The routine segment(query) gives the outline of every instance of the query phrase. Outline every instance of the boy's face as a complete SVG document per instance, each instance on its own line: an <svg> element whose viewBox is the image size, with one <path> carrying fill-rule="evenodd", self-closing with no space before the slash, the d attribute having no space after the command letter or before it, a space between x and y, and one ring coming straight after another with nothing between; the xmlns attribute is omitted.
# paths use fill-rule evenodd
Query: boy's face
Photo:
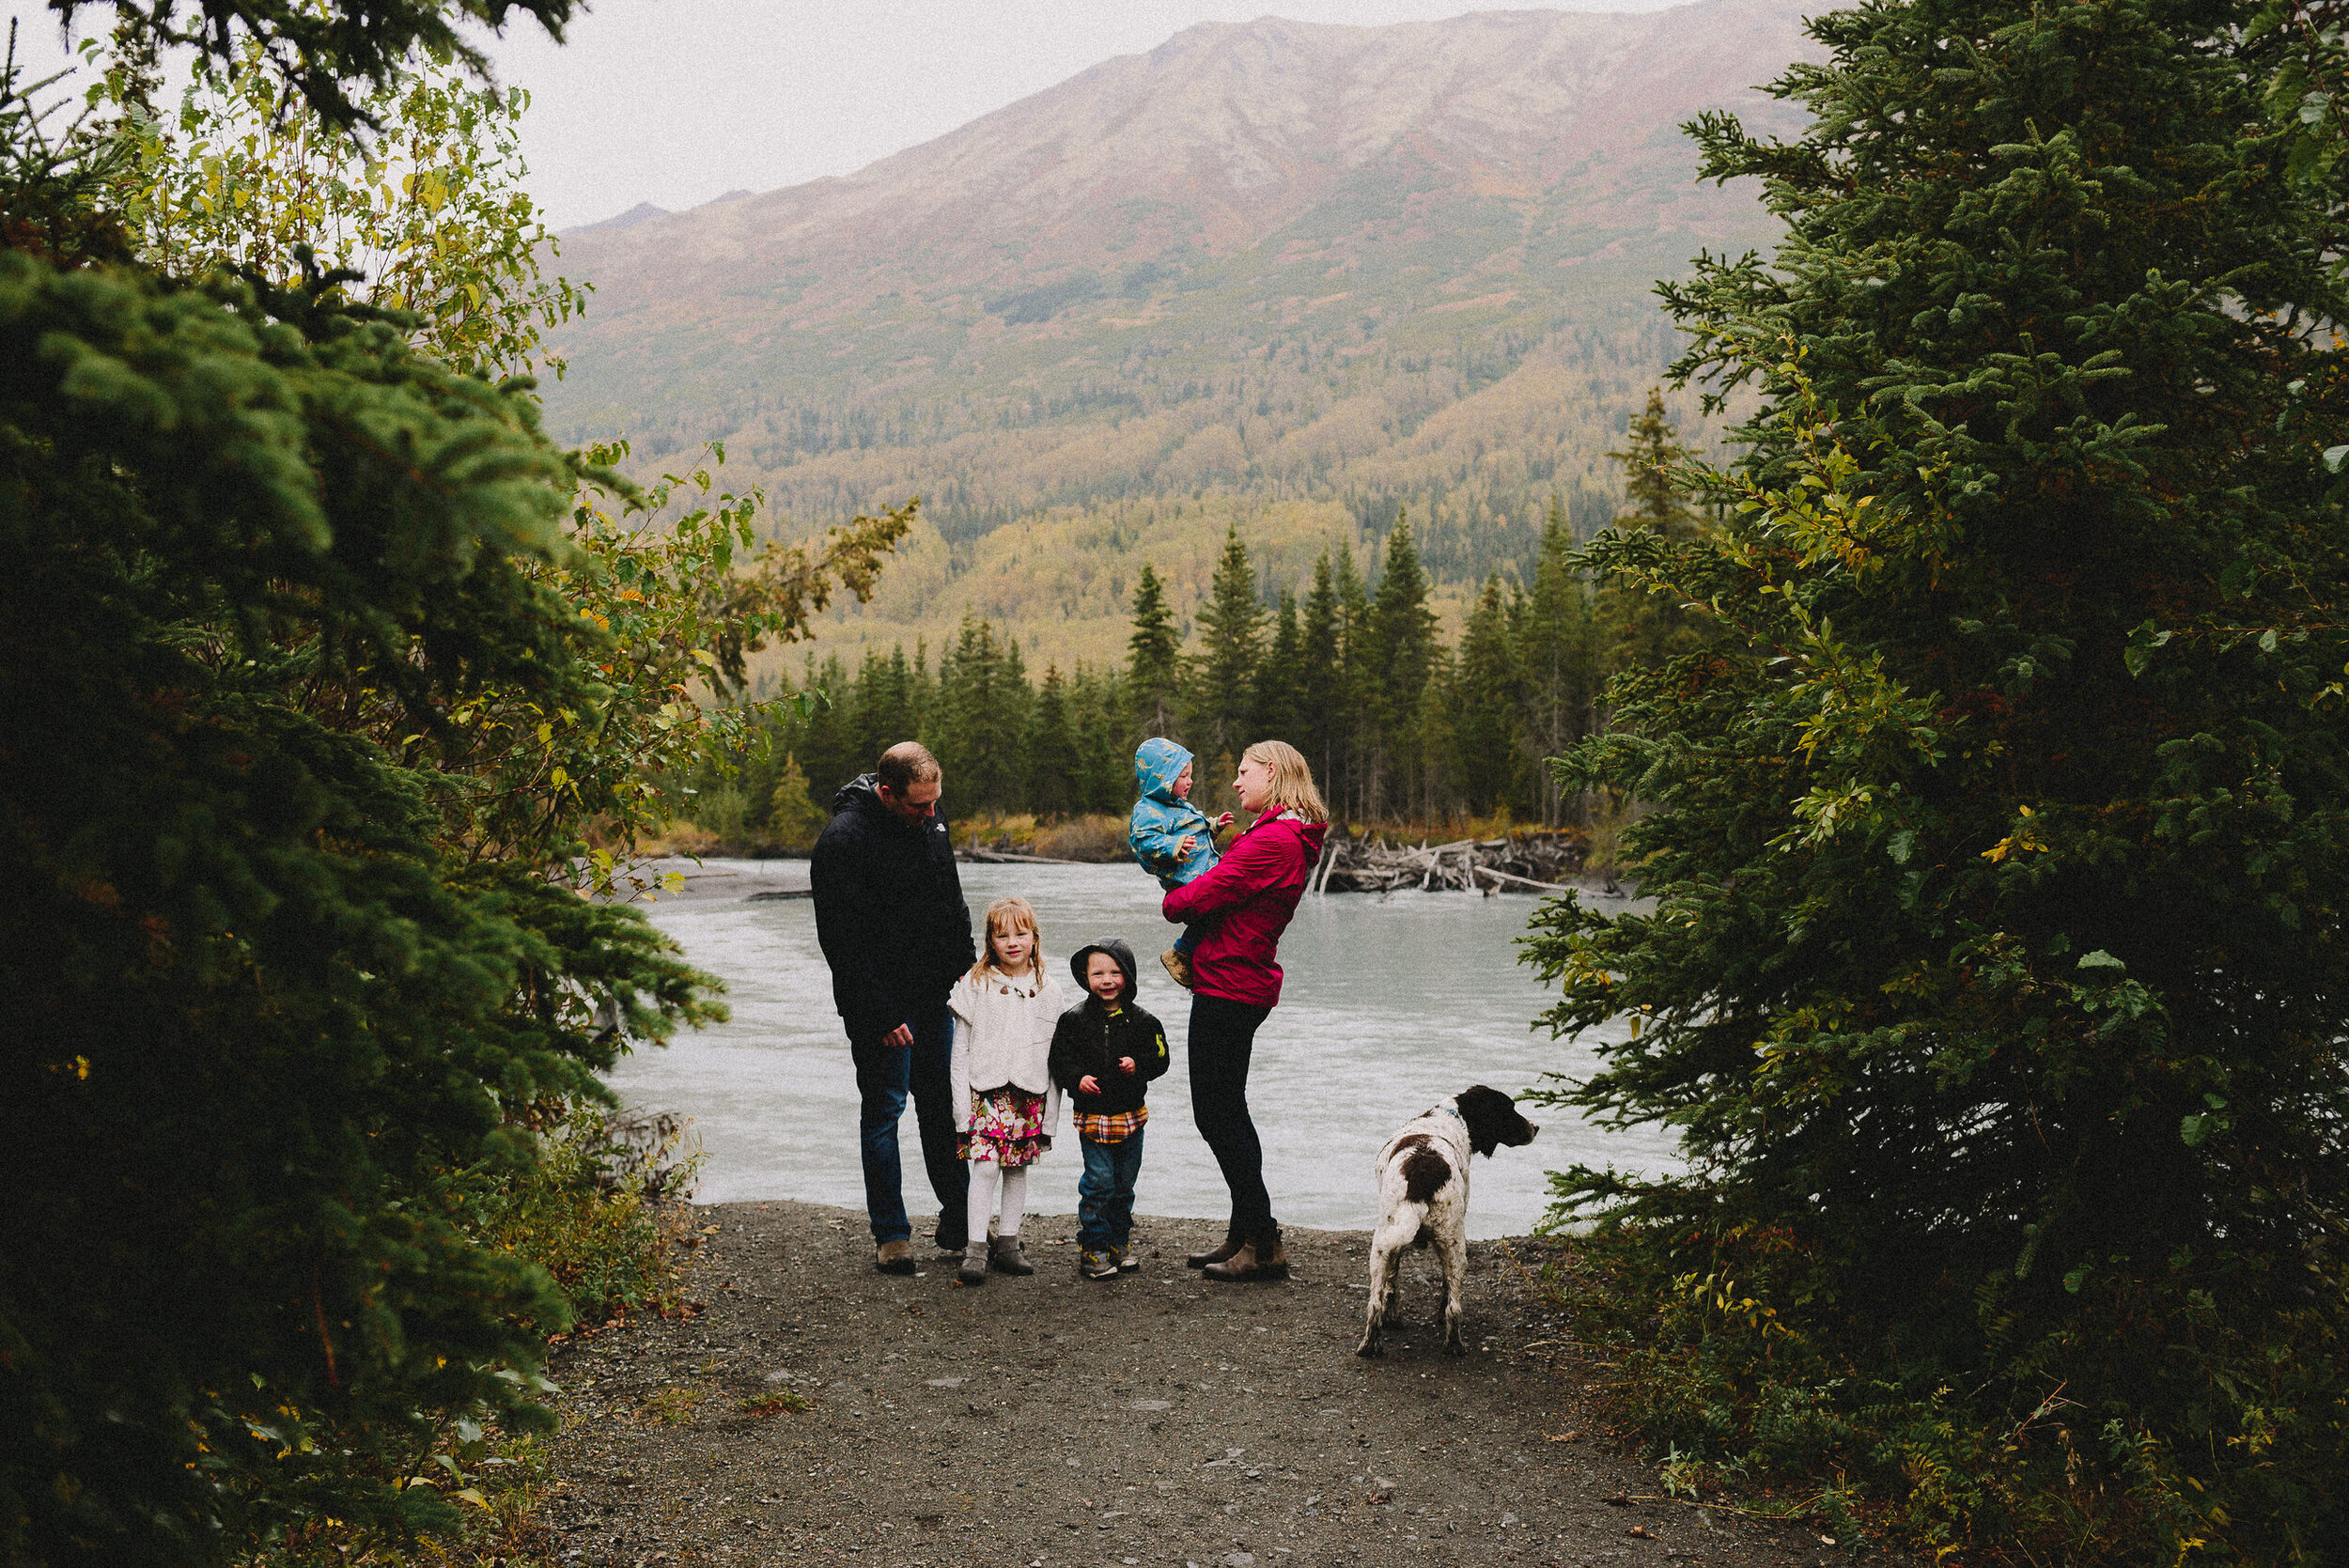
<svg viewBox="0 0 2349 1568"><path fill-rule="evenodd" d="M1095 952L1087 956L1086 986L1096 997L1107 1003L1116 1003L1124 986L1124 973L1114 958L1105 953Z"/></svg>
<svg viewBox="0 0 2349 1568"><path fill-rule="evenodd" d="M1193 784L1193 763L1187 762L1172 785L1172 793L1178 799L1188 799Z"/></svg>

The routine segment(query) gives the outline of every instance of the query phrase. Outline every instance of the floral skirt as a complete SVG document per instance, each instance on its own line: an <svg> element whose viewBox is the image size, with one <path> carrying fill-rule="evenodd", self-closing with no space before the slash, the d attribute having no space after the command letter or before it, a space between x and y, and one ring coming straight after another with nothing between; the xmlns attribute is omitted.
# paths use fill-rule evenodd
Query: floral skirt
<svg viewBox="0 0 2349 1568"><path fill-rule="evenodd" d="M1031 1165L1050 1142L1043 1119L1045 1096L1011 1085L990 1091L972 1093L972 1127L957 1136L957 1157L964 1160L991 1160L1006 1171Z"/></svg>

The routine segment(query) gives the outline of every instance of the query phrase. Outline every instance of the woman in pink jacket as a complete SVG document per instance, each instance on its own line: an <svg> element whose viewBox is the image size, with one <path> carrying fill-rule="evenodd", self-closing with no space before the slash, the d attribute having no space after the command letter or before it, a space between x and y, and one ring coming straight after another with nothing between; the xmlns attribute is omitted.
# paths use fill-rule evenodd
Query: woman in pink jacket
<svg viewBox="0 0 2349 1568"><path fill-rule="evenodd" d="M1246 1085L1254 1034L1279 999L1282 978L1276 948L1322 851L1328 814L1304 758L1293 746L1275 740L1252 744L1244 753L1233 784L1242 808L1255 817L1211 870L1165 895L1161 913L1175 924L1211 921L1191 955L1193 998L1189 1038L1190 1079L1195 1125L1216 1157L1232 1196L1231 1220L1221 1247L1186 1259L1217 1281L1285 1279L1288 1270L1262 1171L1262 1147L1247 1106Z"/></svg>

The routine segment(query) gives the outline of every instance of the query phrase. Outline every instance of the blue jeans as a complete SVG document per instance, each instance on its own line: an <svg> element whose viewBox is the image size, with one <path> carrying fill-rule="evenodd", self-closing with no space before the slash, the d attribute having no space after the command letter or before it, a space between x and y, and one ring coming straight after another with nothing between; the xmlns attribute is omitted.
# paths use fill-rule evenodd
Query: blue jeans
<svg viewBox="0 0 2349 1568"><path fill-rule="evenodd" d="M1112 1144L1081 1138L1084 1167L1079 1188L1080 1244L1083 1250L1096 1252L1127 1248L1130 1237L1135 1188L1142 1160L1144 1128L1139 1128L1129 1138Z"/></svg>
<svg viewBox="0 0 2349 1568"><path fill-rule="evenodd" d="M938 1235L941 1245L956 1250L962 1247L969 1171L957 1157L957 1134L951 1099L949 1016L942 1006L913 1020L914 1043L910 1048L888 1046L881 1038L851 1039L851 1054L861 1101L859 1129L867 1211L876 1244L910 1238L910 1225L903 1198L898 1126L910 1091L915 1109L924 1163L941 1213Z"/></svg>

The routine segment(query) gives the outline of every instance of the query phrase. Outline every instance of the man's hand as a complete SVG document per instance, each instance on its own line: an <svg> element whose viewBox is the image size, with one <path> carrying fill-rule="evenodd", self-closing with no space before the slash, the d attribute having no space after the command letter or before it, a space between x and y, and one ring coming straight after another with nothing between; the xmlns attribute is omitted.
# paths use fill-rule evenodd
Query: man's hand
<svg viewBox="0 0 2349 1568"><path fill-rule="evenodd" d="M884 1037L883 1043L888 1046L903 1048L909 1048L914 1044L914 1034L910 1024L901 1024Z"/></svg>
<svg viewBox="0 0 2349 1568"><path fill-rule="evenodd" d="M1176 848L1176 859L1181 860L1190 858L1197 843L1196 835L1188 834L1179 840Z"/></svg>
<svg viewBox="0 0 2349 1568"><path fill-rule="evenodd" d="M1120 1057L1119 1062L1120 1070L1127 1074L1130 1075L1136 1072L1137 1066L1134 1059L1130 1057Z"/></svg>
<svg viewBox="0 0 2349 1568"><path fill-rule="evenodd" d="M1080 1091L1087 1094L1099 1094L1101 1086L1094 1075L1087 1074L1081 1079L1078 1086Z"/></svg>

